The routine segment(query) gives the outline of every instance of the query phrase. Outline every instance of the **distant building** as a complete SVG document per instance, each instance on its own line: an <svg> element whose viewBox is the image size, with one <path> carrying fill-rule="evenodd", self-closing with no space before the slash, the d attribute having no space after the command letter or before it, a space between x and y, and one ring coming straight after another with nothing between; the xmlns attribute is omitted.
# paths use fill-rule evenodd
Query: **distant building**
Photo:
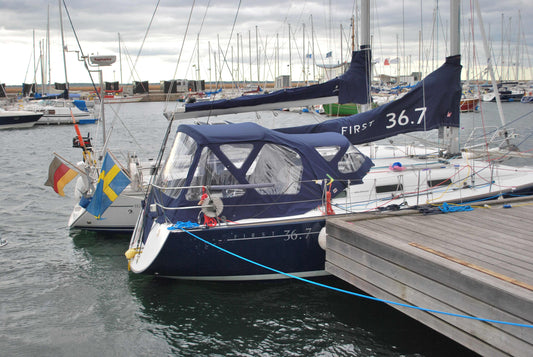
<svg viewBox="0 0 533 357"><path fill-rule="evenodd" d="M132 90L133 94L142 94L149 93L149 85L148 81L134 81Z"/></svg>
<svg viewBox="0 0 533 357"><path fill-rule="evenodd" d="M280 75L282 76L278 76L275 81L275 89L291 88L291 83L290 76L288 75Z"/></svg>
<svg viewBox="0 0 533 357"><path fill-rule="evenodd" d="M379 82L382 84L392 84L396 85L400 84L405 85L412 85L420 81L421 77L421 73L419 72L412 72L412 74L410 75L401 75L398 79L398 76L394 76L383 74L378 75ZM398 84L398 80L399 78L399 82Z"/></svg>
<svg viewBox="0 0 533 357"><path fill-rule="evenodd" d="M188 90L188 80L184 79L173 79L175 80L165 81L161 81L160 84L160 88L163 93L170 93L187 92Z"/></svg>

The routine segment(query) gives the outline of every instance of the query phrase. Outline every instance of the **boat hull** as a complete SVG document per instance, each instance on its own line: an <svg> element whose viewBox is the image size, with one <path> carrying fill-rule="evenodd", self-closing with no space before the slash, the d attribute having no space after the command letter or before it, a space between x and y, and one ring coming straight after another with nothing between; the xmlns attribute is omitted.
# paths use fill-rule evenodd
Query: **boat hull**
<svg viewBox="0 0 533 357"><path fill-rule="evenodd" d="M328 104L323 104L324 113L330 116L346 116L353 115L358 113L358 109L357 104L351 103L341 104L335 103L332 103Z"/></svg>
<svg viewBox="0 0 533 357"><path fill-rule="evenodd" d="M198 237L216 246L250 260L285 273L309 277L327 275L324 269L325 259L325 252L320 246L318 241L319 233L325 225L325 217L316 217L312 219L274 222L267 224L236 224L206 229L192 229L190 234L181 230L167 230L167 226L153 225L151 234L162 234L166 239L148 239L149 244L160 245L155 247L145 246L144 251L130 261L132 272L192 280L266 280L287 278L288 277L227 253L202 241Z"/></svg>
<svg viewBox="0 0 533 357"><path fill-rule="evenodd" d="M34 126L38 120L42 117L41 113L15 112L8 113L4 112L0 114L0 129L13 129L30 128Z"/></svg>
<svg viewBox="0 0 533 357"><path fill-rule="evenodd" d="M508 102L521 101L521 100L524 95L524 93L514 93L510 91L503 91L499 93L500 95L500 101L504 102ZM496 102L496 98L493 92L488 94L483 95L483 101L490 102Z"/></svg>
<svg viewBox="0 0 533 357"><path fill-rule="evenodd" d="M533 103L533 96L531 95L527 95L529 96L524 96L521 98L521 102L524 103Z"/></svg>
<svg viewBox="0 0 533 357"><path fill-rule="evenodd" d="M145 197L140 193L136 195L121 194L106 211L102 215L101 219L97 219L78 203L74 208L69 219L68 225L70 229L81 229L91 231L120 232L132 233L139 214L141 210L141 200Z"/></svg>
<svg viewBox="0 0 533 357"><path fill-rule="evenodd" d="M110 98L104 98L104 103L107 104L115 104L130 103L134 103L142 101L145 96L143 95L138 95L136 96L126 96L120 97L122 96L117 96Z"/></svg>
<svg viewBox="0 0 533 357"><path fill-rule="evenodd" d="M48 115L44 114L37 122L36 125L64 125L81 124L79 125L88 124L92 124L97 123L98 119L95 115L91 114L82 114L74 115L74 120L73 122L72 115L68 114L52 114Z"/></svg>
<svg viewBox="0 0 533 357"><path fill-rule="evenodd" d="M469 98L467 99L462 99L460 103L460 108L461 112L471 112L478 111L480 100L479 98Z"/></svg>

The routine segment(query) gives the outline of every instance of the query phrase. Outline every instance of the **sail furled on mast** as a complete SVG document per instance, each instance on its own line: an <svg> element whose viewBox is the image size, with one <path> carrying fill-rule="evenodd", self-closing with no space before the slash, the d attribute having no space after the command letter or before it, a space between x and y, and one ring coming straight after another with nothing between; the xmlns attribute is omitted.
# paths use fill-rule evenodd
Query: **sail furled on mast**
<svg viewBox="0 0 533 357"><path fill-rule="evenodd" d="M461 85L460 81L461 73L460 55L447 57L442 66L430 74L401 98L366 112L346 117L331 119L320 123L302 126L276 129L281 132L292 133L338 132L347 137L352 144L360 144L375 141L403 133L428 130L449 126L454 127L459 127L459 122L461 91Z"/></svg>
<svg viewBox="0 0 533 357"><path fill-rule="evenodd" d="M343 104L347 103L366 104L371 102L370 88L371 82L371 51L370 47L365 47L358 51L354 51L352 55L352 60L348 69L344 74L338 77L339 86L338 103Z"/></svg>
<svg viewBox="0 0 533 357"><path fill-rule="evenodd" d="M243 96L234 98L190 103L174 112L165 114L169 117L173 115L177 119L215 115L229 114L265 110L279 109L288 107L332 103L357 103L361 104L368 103L370 98L369 90L370 80L370 48L352 52L352 60L348 69L343 75L323 83L308 86L284 89L264 94Z"/></svg>

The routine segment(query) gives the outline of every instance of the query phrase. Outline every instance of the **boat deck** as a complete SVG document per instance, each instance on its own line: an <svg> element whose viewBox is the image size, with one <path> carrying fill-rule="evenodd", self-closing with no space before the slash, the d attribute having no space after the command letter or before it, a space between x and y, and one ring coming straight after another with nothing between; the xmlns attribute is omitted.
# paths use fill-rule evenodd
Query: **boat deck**
<svg viewBox="0 0 533 357"><path fill-rule="evenodd" d="M358 214L343 218L328 218L327 231L326 270L371 295L377 298L449 313L520 324L533 325L533 200L509 199L488 202L489 207L480 207L470 211L441 214L424 214L414 211L367 214ZM524 356L529 355L533 349L533 328L517 326L429 312L396 305L391 305L397 309L482 355L497 356L501 355Z"/></svg>

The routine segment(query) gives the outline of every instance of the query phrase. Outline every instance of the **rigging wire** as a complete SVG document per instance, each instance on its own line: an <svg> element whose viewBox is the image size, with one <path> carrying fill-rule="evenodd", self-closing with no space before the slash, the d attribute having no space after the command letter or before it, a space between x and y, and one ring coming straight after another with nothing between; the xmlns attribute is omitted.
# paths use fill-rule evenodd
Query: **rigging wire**
<svg viewBox="0 0 533 357"><path fill-rule="evenodd" d="M65 0L62 0L67 16L73 32L75 38L80 52L81 54L81 58L85 59L86 57L81 46L79 39L71 18L70 13L65 2ZM97 91L96 86L91 73L85 60L83 61L84 65L87 70L93 87L96 93L96 94L100 100L103 100L102 94Z"/></svg>
<svg viewBox="0 0 533 357"><path fill-rule="evenodd" d="M210 8L210 4L211 0L209 0L206 6L202 20L200 26L198 33L198 36L202 33L203 27L207 14L208 9ZM188 69L193 60L193 58L197 52L196 50L197 50L199 46L199 41L195 42L195 46L191 52L191 55L189 59L189 65L187 68L187 70L185 78L187 77Z"/></svg>
<svg viewBox="0 0 533 357"><path fill-rule="evenodd" d="M181 58L185 44L185 41L187 37L189 29L193 11L195 6L195 0L194 0L189 14L185 31L183 37L182 43L178 57L174 73L172 78L176 78L179 64L180 64ZM168 103L170 99L170 94L172 91L170 90L167 94L166 102ZM172 122L173 121L169 121L169 126ZM163 142L163 145L166 145L166 142ZM174 81L173 80L171 85L173 85ZM165 112L166 110L166 105L164 110Z"/></svg>
<svg viewBox="0 0 533 357"><path fill-rule="evenodd" d="M131 81L133 77L133 73L137 64L139 58L143 49L144 44L148 35L150 29L159 6L160 0L158 0L153 13L146 31L142 42L138 52L137 56L133 65L133 68L130 74L130 78L129 81Z"/></svg>
<svg viewBox="0 0 533 357"><path fill-rule="evenodd" d="M90 78L92 86L99 100L103 100L102 94L97 90L96 85L93 79L91 71L88 67L86 60L85 61L86 57L84 53L70 14L70 13L64 0L62 0L69 22L77 43L79 50L80 54L80 58L84 59L83 61ZM111 124L111 129L107 138L101 139L104 141L107 139L109 139L114 127L115 119L118 119L129 135L137 146L142 150L143 148L129 129L120 116L116 109L111 106L108 106L114 114L114 118ZM155 10L154 13L155 16Z"/></svg>
<svg viewBox="0 0 533 357"><path fill-rule="evenodd" d="M236 24L240 9L242 1L243 0L239 0L239 2L233 21L229 39L228 40L227 44L226 49L222 54L223 58L223 62L227 67L230 73L232 80L233 81L234 81L233 74L233 72L229 66L227 59L227 55L230 45L235 29ZM219 79L221 82L223 68L221 67L219 71L219 73L216 80L218 84Z"/></svg>

